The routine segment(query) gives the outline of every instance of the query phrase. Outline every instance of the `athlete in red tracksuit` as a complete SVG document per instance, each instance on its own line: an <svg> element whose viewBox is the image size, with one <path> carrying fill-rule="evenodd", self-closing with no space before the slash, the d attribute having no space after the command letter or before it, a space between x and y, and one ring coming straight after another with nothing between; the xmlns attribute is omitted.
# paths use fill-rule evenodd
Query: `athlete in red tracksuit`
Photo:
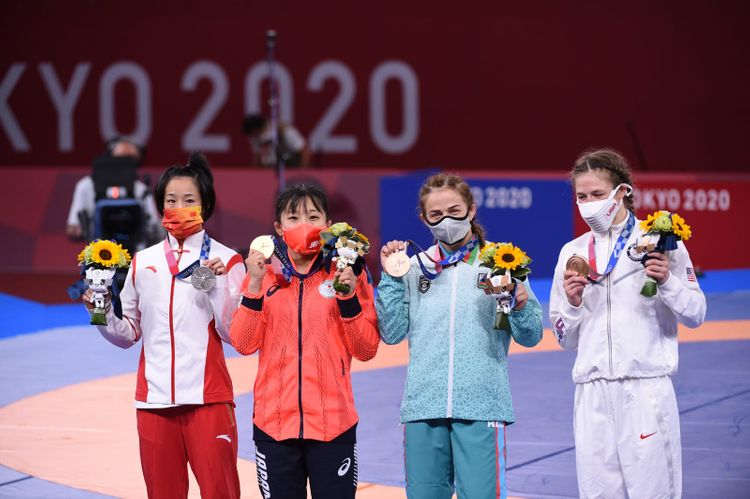
<svg viewBox="0 0 750 499"><path fill-rule="evenodd" d="M351 387L351 358L367 361L375 356L379 341L372 289L363 270L357 277L350 266L340 273L324 258L320 250L320 231L330 223L325 195L316 187L293 185L279 195L276 206L276 230L284 242L277 242L277 256L284 262L286 279L276 277L260 252L251 249L247 259L248 275L243 286L242 304L235 313L231 326L231 342L239 352L246 355L259 351L259 366L254 388L253 422L259 485L262 496L286 499L305 499L308 477L313 498L337 499L354 497L357 483L356 427L358 420ZM345 296L335 292L332 285L336 276L342 284L350 285L352 292Z"/></svg>
<svg viewBox="0 0 750 499"><path fill-rule="evenodd" d="M136 403L141 462L149 498L185 498L188 491L187 464L194 471L203 498L237 498L240 493L237 465L238 446L232 383L223 357L222 340L229 341L229 323L240 296L239 289L245 273L241 257L235 252L207 236L202 223L211 216L215 201L212 176L204 157L194 153L186 166L173 166L163 174L156 188L157 205L164 215L163 224L169 233L166 240L139 252L134 257L121 295L122 319L118 319L110 307L107 313L107 326L99 326L100 332L109 342L126 349L143 340L137 376ZM190 269L201 264L211 269L216 277L216 285L208 291L197 290L191 283ZM90 290L85 301L90 307Z"/></svg>

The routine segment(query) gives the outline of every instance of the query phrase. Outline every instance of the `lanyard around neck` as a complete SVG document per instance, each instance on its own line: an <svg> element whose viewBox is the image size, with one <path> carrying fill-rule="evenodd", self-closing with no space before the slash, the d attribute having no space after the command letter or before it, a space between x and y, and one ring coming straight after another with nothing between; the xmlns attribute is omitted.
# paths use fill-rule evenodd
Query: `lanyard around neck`
<svg viewBox="0 0 750 499"><path fill-rule="evenodd" d="M630 211L627 223L617 240L610 256L609 261L603 273L599 274L597 270L595 247L595 237L592 231L588 249L589 257L589 278L594 281L600 280L611 272L616 265L635 226L635 216Z"/></svg>
<svg viewBox="0 0 750 499"><path fill-rule="evenodd" d="M473 237L469 241L454 252L441 259L440 256L439 244L435 260L429 256L418 244L413 241L409 240L408 243L415 246L419 251L416 256L422 272L428 279L433 280L437 277L444 267L452 265L461 261L474 250L477 244L477 239ZM424 264L421 258L421 253L424 253L427 257L435 266L435 272L430 272Z"/></svg>
<svg viewBox="0 0 750 499"><path fill-rule="evenodd" d="M181 271L179 270L178 263L174 255L175 250L172 249L168 239L165 239L164 244L165 257L169 267L171 275L180 279L184 279L192 275L196 268L200 266L202 262L207 261L210 253L211 240L206 231L204 233L203 241L201 247L200 258Z"/></svg>

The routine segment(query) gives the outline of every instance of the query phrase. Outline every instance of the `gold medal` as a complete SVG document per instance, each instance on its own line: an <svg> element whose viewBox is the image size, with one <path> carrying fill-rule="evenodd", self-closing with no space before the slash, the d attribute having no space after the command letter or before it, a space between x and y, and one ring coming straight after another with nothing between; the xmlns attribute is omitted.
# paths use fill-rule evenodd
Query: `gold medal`
<svg viewBox="0 0 750 499"><path fill-rule="evenodd" d="M273 254L274 248L275 247L274 242L271 236L266 235L262 235L257 237L252 241L250 245L250 249L255 250L259 252L263 255L266 260L270 258Z"/></svg>
<svg viewBox="0 0 750 499"><path fill-rule="evenodd" d="M572 255L566 263L566 270L571 270L577 273L579 276L584 277L588 276L589 272L589 267L586 259L579 255Z"/></svg>
<svg viewBox="0 0 750 499"><path fill-rule="evenodd" d="M407 274L411 266L410 259L405 250L395 252L388 256L384 264L384 270L390 275L394 277L402 277Z"/></svg>

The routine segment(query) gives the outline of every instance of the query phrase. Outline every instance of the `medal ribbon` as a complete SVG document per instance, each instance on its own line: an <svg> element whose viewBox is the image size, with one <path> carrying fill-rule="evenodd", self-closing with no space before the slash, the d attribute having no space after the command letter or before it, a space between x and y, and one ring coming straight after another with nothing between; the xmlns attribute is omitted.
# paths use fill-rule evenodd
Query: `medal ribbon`
<svg viewBox="0 0 750 499"><path fill-rule="evenodd" d="M477 243L477 239L473 237L471 240L454 252L439 261L432 258L415 242L411 240L406 241L411 245L414 245L419 251L416 255L418 262L423 273L428 279L433 280L437 277L442 270L443 267L452 265L462 260L473 251ZM435 264L435 273L431 272L427 269L422 260L420 255L423 252L429 260ZM435 257L439 258L440 253L438 245L438 251Z"/></svg>
<svg viewBox="0 0 750 499"><path fill-rule="evenodd" d="M171 273L175 278L184 279L191 276L195 270L197 268L201 266L201 262L207 261L210 251L211 241L206 231L204 232L204 236L200 254L200 258L181 271L179 269L177 261L174 256L175 250L172 249L167 237L164 242L164 246L165 256Z"/></svg>
<svg viewBox="0 0 750 499"><path fill-rule="evenodd" d="M635 216L630 211L627 223L617 240L614 247L607 266L602 274L598 273L597 269L595 251L595 242L594 233L592 232L589 241L588 254L589 252L589 268L590 266L589 279L594 281L598 281L610 273L616 265L635 226Z"/></svg>
<svg viewBox="0 0 750 499"><path fill-rule="evenodd" d="M293 275L301 279L303 279L317 271L322 266L326 259L322 252L318 253L316 258L307 274L301 274L295 269L287 254L287 248L285 243L277 237L273 236L274 244L274 254L279 261L284 279L288 282L290 282Z"/></svg>

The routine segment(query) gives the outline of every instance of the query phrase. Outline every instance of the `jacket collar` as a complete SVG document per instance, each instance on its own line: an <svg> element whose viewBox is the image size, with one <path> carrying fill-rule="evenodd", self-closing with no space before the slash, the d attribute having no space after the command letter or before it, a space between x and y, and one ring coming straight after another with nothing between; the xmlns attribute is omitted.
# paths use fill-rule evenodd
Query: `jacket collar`
<svg viewBox="0 0 750 499"><path fill-rule="evenodd" d="M171 248L176 251L180 251L184 253L188 253L196 259L200 257L200 251L203 241L205 230L202 230L188 237L183 242L181 247L180 242L170 234L167 234L167 240L169 243Z"/></svg>

